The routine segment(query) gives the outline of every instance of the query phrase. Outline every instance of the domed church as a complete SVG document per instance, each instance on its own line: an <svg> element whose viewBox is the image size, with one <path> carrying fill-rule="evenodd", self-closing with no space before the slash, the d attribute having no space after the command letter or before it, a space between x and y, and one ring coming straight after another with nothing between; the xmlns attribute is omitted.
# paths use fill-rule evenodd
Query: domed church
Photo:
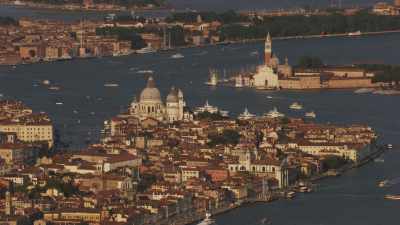
<svg viewBox="0 0 400 225"><path fill-rule="evenodd" d="M131 104L129 112L132 115L142 120L149 118L152 118L164 122L169 122L171 123L175 121L183 120L184 116L185 101L184 100L182 91L172 87L171 90L166 99L166 104L163 103L160 92L156 86L154 79L150 76L148 79L146 87L142 91L139 98L139 102L135 97Z"/></svg>

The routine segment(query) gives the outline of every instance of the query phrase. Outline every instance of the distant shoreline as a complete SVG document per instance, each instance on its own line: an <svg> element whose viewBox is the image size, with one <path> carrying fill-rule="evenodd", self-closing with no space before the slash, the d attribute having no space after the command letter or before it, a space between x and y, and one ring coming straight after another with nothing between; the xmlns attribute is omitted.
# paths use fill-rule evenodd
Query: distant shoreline
<svg viewBox="0 0 400 225"><path fill-rule="evenodd" d="M173 8L168 6L152 7L148 7L128 8L120 6L115 6L112 8L87 8L78 6L74 7L68 7L68 5L62 5L40 4L26 3L19 5L13 3L15 2L1 2L0 0L0 6L4 5L5 6L11 6L17 8L27 9L40 10L50 11L73 12L102 12L106 13L127 12L133 11L138 12L148 12L173 10Z"/></svg>
<svg viewBox="0 0 400 225"><path fill-rule="evenodd" d="M376 35L380 35L393 34L400 33L400 30L389 30L387 31L365 32L360 35L355 36L351 36L347 33L336 34L322 35L308 35L296 36L276 37L272 40L282 40L305 39L328 38L342 37L355 38ZM201 49L202 48L223 45L240 44L255 43L264 41L264 39L249 39L245 40L232 40L200 45L192 45L180 46L166 50L162 49L157 50L156 52L150 54L157 54L162 52L175 51L182 49L195 48ZM17 64L0 64L0 66L6 67L9 66L14 66L31 64L44 63L50 63L60 61L81 60L83 59L88 60L102 58L117 58L122 56L137 55L143 55L134 52L129 54L123 55L113 56L91 57L74 57L70 59L63 59L51 60L47 61L45 60L41 60L30 62L24 62ZM146 53L142 54L146 56Z"/></svg>

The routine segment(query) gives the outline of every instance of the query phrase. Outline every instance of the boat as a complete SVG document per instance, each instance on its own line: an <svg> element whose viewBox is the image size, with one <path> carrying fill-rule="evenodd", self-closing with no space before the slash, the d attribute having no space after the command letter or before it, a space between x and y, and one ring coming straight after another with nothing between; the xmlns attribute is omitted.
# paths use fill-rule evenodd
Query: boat
<svg viewBox="0 0 400 225"><path fill-rule="evenodd" d="M103 87L119 87L119 84L115 83L107 83L103 85L105 86Z"/></svg>
<svg viewBox="0 0 400 225"><path fill-rule="evenodd" d="M299 110L303 109L303 106L297 102L292 103L289 107L291 109L295 110Z"/></svg>
<svg viewBox="0 0 400 225"><path fill-rule="evenodd" d="M205 83L208 85L213 86L217 86L218 84L218 75L216 71L214 70L210 70L209 75L209 80Z"/></svg>
<svg viewBox="0 0 400 225"><path fill-rule="evenodd" d="M250 53L250 56L258 56L259 54L259 52L258 51L254 51Z"/></svg>
<svg viewBox="0 0 400 225"><path fill-rule="evenodd" d="M380 181L378 184L378 187L385 187L389 185L389 180L382 180L384 181Z"/></svg>
<svg viewBox="0 0 400 225"><path fill-rule="evenodd" d="M400 200L400 195L385 195L384 198L390 200Z"/></svg>
<svg viewBox="0 0 400 225"><path fill-rule="evenodd" d="M246 107L243 113L241 113L238 117L238 119L242 120L246 120L254 118L256 115L252 114L248 111L247 107Z"/></svg>
<svg viewBox="0 0 400 225"><path fill-rule="evenodd" d="M152 70L140 70L135 73L139 74L152 74L155 72Z"/></svg>
<svg viewBox="0 0 400 225"><path fill-rule="evenodd" d="M362 32L359 30L355 32L350 32L349 31L348 36L358 36L362 35Z"/></svg>
<svg viewBox="0 0 400 225"><path fill-rule="evenodd" d="M267 96L267 99L272 99L274 97L270 96Z"/></svg>
<svg viewBox="0 0 400 225"><path fill-rule="evenodd" d="M59 86L50 86L48 89L50 90L57 91L61 89Z"/></svg>
<svg viewBox="0 0 400 225"><path fill-rule="evenodd" d="M354 93L359 94L371 93L375 91L375 89L373 88L360 88L362 89L358 89L354 91Z"/></svg>
<svg viewBox="0 0 400 225"><path fill-rule="evenodd" d="M377 158L373 160L375 161L374 162L380 163L384 163L384 159L382 158Z"/></svg>
<svg viewBox="0 0 400 225"><path fill-rule="evenodd" d="M63 103L61 102L57 102L54 104L59 105L63 105Z"/></svg>
<svg viewBox="0 0 400 225"><path fill-rule="evenodd" d="M173 59L179 59L184 58L184 55L183 55L179 53L175 54L170 57Z"/></svg>
<svg viewBox="0 0 400 225"><path fill-rule="evenodd" d="M274 110L269 111L265 116L268 118L278 118L286 116L284 114L279 112L275 106L273 109Z"/></svg>
<svg viewBox="0 0 400 225"><path fill-rule="evenodd" d="M196 225L210 225L215 224L215 220L211 219L211 213L206 213L205 219L204 219L199 223Z"/></svg>
<svg viewBox="0 0 400 225"><path fill-rule="evenodd" d="M141 49L137 50L136 49L136 53L141 54L152 53L156 52L156 50L150 46L148 46Z"/></svg>
<svg viewBox="0 0 400 225"><path fill-rule="evenodd" d="M311 188L306 186L301 186L303 187L299 187L299 192L304 193L309 193L313 190Z"/></svg>
<svg viewBox="0 0 400 225"><path fill-rule="evenodd" d="M291 199L295 197L295 192L293 191L288 192L286 194L286 198Z"/></svg>
<svg viewBox="0 0 400 225"><path fill-rule="evenodd" d="M314 111L310 111L312 112L307 112L305 113L305 117L310 118L316 118L316 115Z"/></svg>
<svg viewBox="0 0 400 225"><path fill-rule="evenodd" d="M387 144L386 147L388 149L392 149L393 147L393 145L391 144Z"/></svg>

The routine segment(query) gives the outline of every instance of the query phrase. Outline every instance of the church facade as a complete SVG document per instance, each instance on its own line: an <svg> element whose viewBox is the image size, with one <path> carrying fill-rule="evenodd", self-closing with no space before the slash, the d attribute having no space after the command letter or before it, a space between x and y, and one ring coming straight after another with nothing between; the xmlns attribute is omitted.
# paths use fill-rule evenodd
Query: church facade
<svg viewBox="0 0 400 225"><path fill-rule="evenodd" d="M189 118L189 116L185 115L184 109L186 105L183 95L182 91L173 87L171 88L170 92L167 97L165 103L162 100L160 91L156 86L154 79L150 76L148 79L146 87L142 91L139 96L139 99L135 98L132 102L129 109L129 114L136 117L140 120L144 120L150 118L157 120L161 122L165 122L172 123L176 121L180 121Z"/></svg>

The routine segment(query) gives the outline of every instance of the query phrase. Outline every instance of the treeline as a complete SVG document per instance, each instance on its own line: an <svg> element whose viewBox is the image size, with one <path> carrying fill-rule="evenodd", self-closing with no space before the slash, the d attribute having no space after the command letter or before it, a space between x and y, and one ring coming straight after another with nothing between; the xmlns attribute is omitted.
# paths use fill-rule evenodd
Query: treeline
<svg viewBox="0 0 400 225"><path fill-rule="evenodd" d="M358 31L365 32L400 29L400 16L382 16L369 13L366 9L354 15L350 16L344 15L340 13L333 13L329 15L297 16L266 17L252 16L244 16L232 11L220 13L212 12L192 12L176 13L167 18L167 22L179 22L192 23L198 20L199 14L203 22L220 21L223 25L220 30L220 35L223 40L238 40L264 38L269 31L273 37L312 35L343 33Z"/></svg>
<svg viewBox="0 0 400 225"><path fill-rule="evenodd" d="M150 5L157 6L162 6L166 4L165 0L93 0L94 5L95 4L113 4L123 6L128 6L126 7L133 6L142 7ZM83 0L27 0L34 3L47 4L55 5L76 4L83 4Z"/></svg>
<svg viewBox="0 0 400 225"><path fill-rule="evenodd" d="M400 66L398 65L375 64L374 64L364 64L360 65L357 65L369 71L375 72L375 75L373 79L373 82L394 82L399 85L400 81Z"/></svg>
<svg viewBox="0 0 400 225"><path fill-rule="evenodd" d="M166 22L176 22L193 23L198 21L199 15L203 22L209 22L218 21L222 23L227 24L245 22L249 22L251 21L250 17L242 15L239 14L234 11L228 11L220 13L209 11L211 12L181 12L175 13L166 18Z"/></svg>
<svg viewBox="0 0 400 225"><path fill-rule="evenodd" d="M96 35L105 36L117 36L119 40L126 40L131 41L132 47L134 49L139 49L145 47L146 45L145 41L142 38L140 34L143 33L153 33L161 37L164 35L164 30L160 28L155 27L135 28L113 27L107 27L103 28L96 28ZM184 32L182 27L177 26L166 28L165 33L167 35L166 39L170 42L172 47L185 45L185 39Z"/></svg>
<svg viewBox="0 0 400 225"><path fill-rule="evenodd" d="M17 26L19 25L18 21L10 17L1 17L0 15L0 25L5 26L13 25Z"/></svg>

